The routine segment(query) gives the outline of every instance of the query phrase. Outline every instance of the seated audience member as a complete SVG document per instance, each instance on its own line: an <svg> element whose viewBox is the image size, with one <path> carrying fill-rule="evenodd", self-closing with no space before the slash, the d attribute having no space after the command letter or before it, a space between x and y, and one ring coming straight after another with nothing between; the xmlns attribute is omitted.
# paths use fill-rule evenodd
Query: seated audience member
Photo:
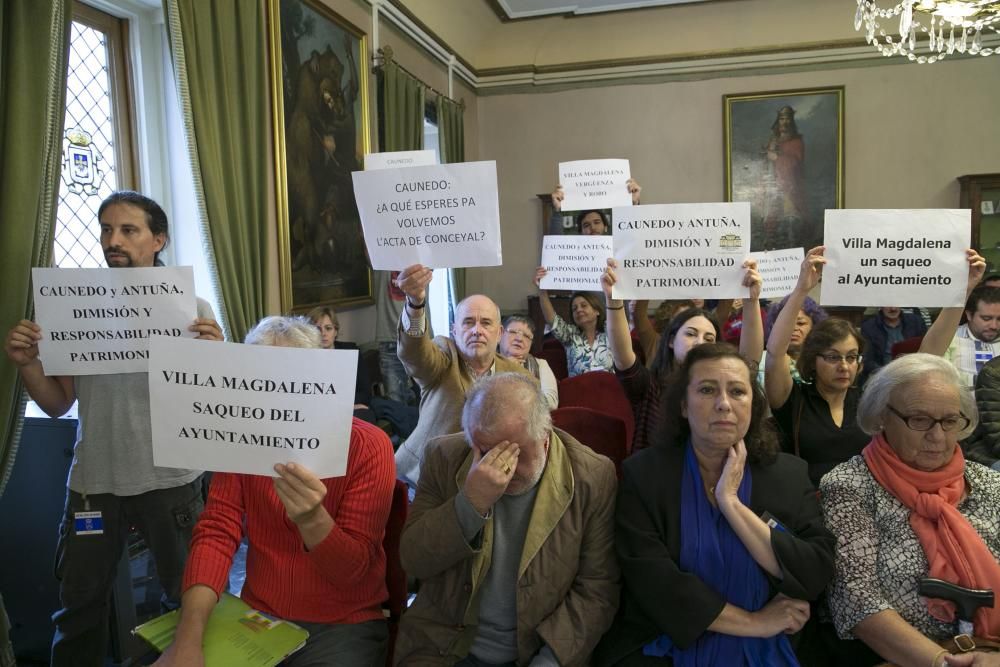
<svg viewBox="0 0 1000 667"><path fill-rule="evenodd" d="M744 322L743 299L734 299L730 305L730 312L728 318L722 325L722 340L738 347L741 341L743 326ZM764 322L765 312L763 307L760 305L758 309L761 314L761 322Z"/></svg>
<svg viewBox="0 0 1000 667"><path fill-rule="evenodd" d="M863 321L861 325L861 332L866 341L866 352L861 384L863 384L871 374L891 361L893 345L907 339L925 335L926 329L922 317L916 313L904 312L900 307L880 307L876 313Z"/></svg>
<svg viewBox="0 0 1000 667"><path fill-rule="evenodd" d="M797 666L788 635L800 630L809 617L809 602L820 595L833 573L833 538L824 526L815 490L801 461L780 452L772 431L766 426L766 402L749 363L729 344L703 344L690 351L667 387L664 403L664 425L656 444L626 459L616 513L616 545L624 581L621 609L613 627L597 650L595 665Z"/></svg>
<svg viewBox="0 0 1000 667"><path fill-rule="evenodd" d="M551 368L546 360L537 358L529 353L535 333L535 326L530 318L519 315L512 315L503 320L503 332L500 339L499 347L501 354L522 364L540 383L543 395L550 410L558 408L558 383Z"/></svg>
<svg viewBox="0 0 1000 667"><path fill-rule="evenodd" d="M78 401L78 426L58 541L55 575L59 580L59 596L62 608L51 617L55 627L51 650L51 665L103 665L108 647L111 590L131 526L135 526L149 547L163 593L162 605L172 610L180 603L181 581L192 528L203 506L202 471L154 466L148 376L145 372L66 376L46 375L37 347L44 333L34 321L22 320L9 331L5 344L6 355L15 366L28 394L47 415L58 419ZM99 237L107 266L113 269L164 266L159 255L169 242L168 218L162 208L152 199L133 191L112 192L98 208ZM199 339L221 341L224 337L207 301L198 298L197 317L188 328ZM84 512L98 513L102 530L76 532L75 515Z"/></svg>
<svg viewBox="0 0 1000 667"><path fill-rule="evenodd" d="M991 274L982 279L982 286L987 287L995 288L1000 286L1000 274Z"/></svg>
<svg viewBox="0 0 1000 667"><path fill-rule="evenodd" d="M405 306L405 296L396 283L400 271L373 271L373 287L375 298L375 341L379 354L380 369L387 397L391 400L406 406L415 408L418 403L418 397L413 383L399 359L397 352L397 332L401 316Z"/></svg>
<svg viewBox="0 0 1000 667"><path fill-rule="evenodd" d="M397 280L399 288L406 294L406 305L401 317L398 334L398 354L408 374L415 379L421 390L418 425L396 452L397 476L412 489L416 488L425 448L429 440L437 436L460 431L462 410L467 392L477 380L495 373L511 371L528 374L520 362L499 356L497 350L501 329L501 316L498 306L485 295L470 295L456 306L452 337L430 337L425 306L427 289L433 274L432 269L419 265L412 265L401 272Z"/></svg>
<svg viewBox="0 0 1000 667"><path fill-rule="evenodd" d="M920 351L941 356L955 365L965 386L971 389L975 384L976 376L985 364L993 358L1000 355L1000 288L977 286L985 270L985 261L974 249L967 251L970 264L966 308L959 307L943 308L921 343ZM958 325L963 311L967 318L967 323Z"/></svg>
<svg viewBox="0 0 1000 667"><path fill-rule="evenodd" d="M772 412L781 431L783 450L806 459L812 484L818 485L822 476L836 465L859 453L869 439L856 423L857 404L860 392L856 382L862 364L863 338L850 322L837 318L827 318L812 328L802 342L798 358L798 368L804 382L795 383L788 369L790 342L798 328L796 323L808 293L818 284L825 259L821 245L809 251L804 258L796 288L784 301L785 305L773 325L768 342L767 366L764 387Z"/></svg>
<svg viewBox="0 0 1000 667"><path fill-rule="evenodd" d="M575 220L576 232L581 235L606 235L611 233L611 225L605 213L600 210L585 210L577 213ZM557 185L555 191L551 194L552 208L552 213L549 224L549 234L556 235L562 234L562 217L561 213L564 191L561 185ZM640 200L641 186L633 179L628 179L626 186L631 196L633 205L638 205Z"/></svg>
<svg viewBox="0 0 1000 667"><path fill-rule="evenodd" d="M962 448L967 459L989 467L1000 473L1000 356L987 363L976 377L975 397L979 415L979 421L973 433L962 442Z"/></svg>
<svg viewBox="0 0 1000 667"><path fill-rule="evenodd" d="M337 340L340 327L336 312L333 308L325 306L313 308L308 314L308 318L319 330L321 337L321 348L326 349L358 350L356 343ZM370 423L375 423L376 415L370 406L372 402L371 380L367 370L361 360L359 353L355 394L354 416Z"/></svg>
<svg viewBox="0 0 1000 667"><path fill-rule="evenodd" d="M694 306L692 300L664 300L659 303L652 316L648 315L649 300L635 300L627 302L627 308L629 312L632 329L632 337L638 340L645 356L647 367L651 365L663 330L667 328L673 316L683 310Z"/></svg>
<svg viewBox="0 0 1000 667"><path fill-rule="evenodd" d="M613 526L616 483L614 464L553 426L537 384L525 375L505 373L481 380L470 392L461 417L464 432L435 439L428 445L417 492L400 542L402 567L422 582L414 603L402 617L395 652L396 664L482 666L487 665L547 667L587 665L594 647L611 622L618 604L619 572L614 553Z"/></svg>
<svg viewBox="0 0 1000 667"><path fill-rule="evenodd" d="M611 257L601 278L609 316L607 331L613 359L615 372L623 386L633 408L636 426L632 449L637 450L651 445L659 427L660 398L675 366L682 362L690 350L698 345L718 341L719 327L711 314L701 308L687 308L676 315L660 340L653 362L648 368L640 364L632 348L620 300L612 299L612 289L617 280L615 271L616 261ZM743 341L743 350L751 359L759 356L763 343L763 330L757 307L758 318L750 316L747 324L748 332ZM744 265L747 269L743 283L750 291L751 303L758 303L761 286L761 280L754 261L748 260Z"/></svg>
<svg viewBox="0 0 1000 667"><path fill-rule="evenodd" d="M612 367L612 358L604 325L605 317L604 308L595 294L588 292L574 292L571 297L571 310L573 323L569 323L557 314L547 291L539 288L539 301L543 315L554 337L562 343L566 351L568 372L570 378L587 372L601 370L610 371ZM536 287L547 273L545 267L539 267L536 272L535 279Z"/></svg>
<svg viewBox="0 0 1000 667"><path fill-rule="evenodd" d="M974 399L954 367L937 356L913 354L894 360L868 382L858 410L859 423L873 437L862 453L841 464L823 478L820 490L827 525L836 537L836 573L829 592L830 607L839 635L861 639L884 659L902 667L1000 664L1000 654L975 651L961 655L953 643L938 644L959 634L954 604L919 595L920 581L928 576L967 588L1000 590L1000 523L996 509L1000 504L1000 474L965 459L957 442L974 428L977 414ZM972 619L976 637L1000 637L1000 610L995 607L979 609Z"/></svg>
<svg viewBox="0 0 1000 667"><path fill-rule="evenodd" d="M222 592L226 590L233 556L245 536L248 542L247 577L240 597L252 607L270 615L295 622L311 633L306 645L281 664L291 667L298 665L384 665L389 632L380 606L387 596L385 581L386 558L382 545L395 482L391 443L381 430L357 419L353 420L346 476L320 479L299 463L276 464L277 477L226 473L214 473L206 506L195 527L184 577L181 611L175 639L156 664L183 667L204 664L202 641L205 626ZM284 347L320 348L320 335L308 319L295 317L266 317L247 336L246 343Z"/></svg>
<svg viewBox="0 0 1000 667"><path fill-rule="evenodd" d="M795 318L787 352L789 373L795 383L801 383L802 379L797 367L797 360L803 342L813 328L829 316L811 297L806 296ZM765 340L769 339L771 330L788 301L788 296L783 299L772 303L767 310L765 320ZM758 369L758 381L763 386L768 353L765 349L764 355L761 359Z"/></svg>

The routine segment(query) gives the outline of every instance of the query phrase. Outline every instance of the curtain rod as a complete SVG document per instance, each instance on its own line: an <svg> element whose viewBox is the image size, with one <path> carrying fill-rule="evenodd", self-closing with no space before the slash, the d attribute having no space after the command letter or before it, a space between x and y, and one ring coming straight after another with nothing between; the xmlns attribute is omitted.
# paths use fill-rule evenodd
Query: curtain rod
<svg viewBox="0 0 1000 667"><path fill-rule="evenodd" d="M396 66L398 67L425 88L431 91L437 95L445 98L460 106L464 109L465 104L464 100L458 101L449 96L426 83L403 65L393 60L393 51L390 45L378 49L374 58L382 61L381 65L376 65L376 70L380 67L390 62L395 62Z"/></svg>

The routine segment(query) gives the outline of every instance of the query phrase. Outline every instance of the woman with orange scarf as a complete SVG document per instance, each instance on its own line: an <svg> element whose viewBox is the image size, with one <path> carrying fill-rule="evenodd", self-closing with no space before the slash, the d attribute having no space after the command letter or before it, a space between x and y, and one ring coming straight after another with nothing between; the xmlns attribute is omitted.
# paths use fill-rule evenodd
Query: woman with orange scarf
<svg viewBox="0 0 1000 667"><path fill-rule="evenodd" d="M977 421L976 403L950 363L930 354L913 354L894 360L868 382L858 408L858 423L874 437L861 454L839 465L823 478L820 489L827 526L837 538L836 576L829 590L830 609L840 636L860 639L885 659L903 667L1000 665L1000 654L975 649L966 653L942 647L942 641L960 635L954 603L918 595L919 581L930 576L968 589L992 589L1000 599L1000 473L965 459L957 442L971 433ZM972 619L975 638L1000 640L1000 607L980 608Z"/></svg>

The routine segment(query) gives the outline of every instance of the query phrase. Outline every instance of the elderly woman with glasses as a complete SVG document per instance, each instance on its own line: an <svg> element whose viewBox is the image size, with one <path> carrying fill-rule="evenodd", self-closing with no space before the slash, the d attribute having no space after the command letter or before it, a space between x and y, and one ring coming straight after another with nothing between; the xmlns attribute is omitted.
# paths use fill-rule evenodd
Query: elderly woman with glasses
<svg viewBox="0 0 1000 667"><path fill-rule="evenodd" d="M521 315L512 315L503 320L503 328L499 344L501 354L509 358L520 362L539 382L548 407L552 410L558 408L558 383L551 368L546 360L537 358L530 354L530 350L535 333L535 326L531 319Z"/></svg>
<svg viewBox="0 0 1000 667"><path fill-rule="evenodd" d="M1000 474L980 464L966 461L958 442L973 431L977 417L975 400L950 363L930 354L912 354L891 362L868 382L858 408L858 423L873 438L863 451L825 476L820 490L827 526L837 536L836 574L829 593L830 608L840 636L860 639L885 659L901 666L1000 665L1000 654L973 650L965 653L943 641L956 636L955 642L968 648L968 638L959 636L958 620L972 621L975 640L1000 638L1000 607L982 607L969 619L956 618L956 604L919 593L921 580L930 577L969 589L991 589L1000 595Z"/></svg>

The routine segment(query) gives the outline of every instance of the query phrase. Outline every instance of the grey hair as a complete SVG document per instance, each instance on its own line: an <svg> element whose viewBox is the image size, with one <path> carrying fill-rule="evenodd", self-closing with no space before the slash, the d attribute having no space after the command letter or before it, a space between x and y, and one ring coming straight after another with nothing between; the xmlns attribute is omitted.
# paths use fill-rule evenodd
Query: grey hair
<svg viewBox="0 0 1000 667"><path fill-rule="evenodd" d="M317 328L308 318L300 316L268 316L261 320L247 335L245 339L245 344L274 346L281 345L288 347L305 348L321 348L321 337Z"/></svg>
<svg viewBox="0 0 1000 667"><path fill-rule="evenodd" d="M970 425L956 434L959 440L966 438L974 431L978 421L978 411L974 395L970 389L963 384L955 367L948 361L938 356L924 353L907 354L893 361L875 373L866 383L857 411L857 421L862 430L870 435L881 431L891 398L897 392L927 382L929 376L936 376L956 388L959 397L961 413L970 419Z"/></svg>
<svg viewBox="0 0 1000 667"><path fill-rule="evenodd" d="M471 445L473 429L488 434L505 419L513 415L519 415L524 417L528 434L536 441L544 439L552 429L551 417L543 394L537 381L525 374L510 372L504 372L485 377L477 381L468 392L462 415L462 427L467 440Z"/></svg>

